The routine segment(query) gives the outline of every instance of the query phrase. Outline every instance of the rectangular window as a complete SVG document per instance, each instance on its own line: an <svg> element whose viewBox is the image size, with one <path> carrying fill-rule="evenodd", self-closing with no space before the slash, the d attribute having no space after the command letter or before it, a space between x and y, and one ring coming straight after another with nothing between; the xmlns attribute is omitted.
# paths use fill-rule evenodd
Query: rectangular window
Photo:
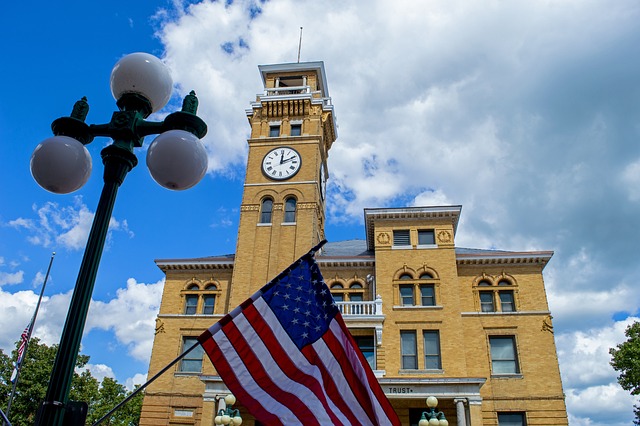
<svg viewBox="0 0 640 426"><path fill-rule="evenodd" d="M435 330L423 331L424 346L425 362L425 369L442 369L440 350L439 331Z"/></svg>
<svg viewBox="0 0 640 426"><path fill-rule="evenodd" d="M372 370L375 370L375 360L374 341L373 336L353 336L356 343L358 347L362 353L369 364Z"/></svg>
<svg viewBox="0 0 640 426"><path fill-rule="evenodd" d="M198 295L186 295L185 298L185 305L184 314L189 315L195 315L197 310L198 299Z"/></svg>
<svg viewBox="0 0 640 426"><path fill-rule="evenodd" d="M417 369L417 354L416 335L415 331L401 331L401 347L402 365L402 369Z"/></svg>
<svg viewBox="0 0 640 426"><path fill-rule="evenodd" d="M359 302L363 302L363 294L361 293L349 293L349 301L354 303L351 307L351 313L355 315L359 315L362 314L362 304Z"/></svg>
<svg viewBox="0 0 640 426"><path fill-rule="evenodd" d="M393 233L393 245L396 246L410 246L410 231L408 230L394 230Z"/></svg>
<svg viewBox="0 0 640 426"><path fill-rule="evenodd" d="M292 124L291 127L291 131L290 135L293 136L300 136L301 134L301 124Z"/></svg>
<svg viewBox="0 0 640 426"><path fill-rule="evenodd" d="M435 245L435 239L434 230L418 230L418 245Z"/></svg>
<svg viewBox="0 0 640 426"><path fill-rule="evenodd" d="M435 292L434 285L430 284L423 284L425 285L420 285L421 301L422 306L435 306Z"/></svg>
<svg viewBox="0 0 640 426"><path fill-rule="evenodd" d="M414 300L414 285L399 285L400 295L400 304L403 306L411 306L415 305Z"/></svg>
<svg viewBox="0 0 640 426"><path fill-rule="evenodd" d="M526 418L525 413L507 412L509 413L498 413L498 426L526 426Z"/></svg>
<svg viewBox="0 0 640 426"><path fill-rule="evenodd" d="M203 354L204 354L202 346L198 344L198 345L181 360L180 367L180 372L201 372L202 368ZM183 352L192 347L197 341L197 337L183 337L183 341L182 352Z"/></svg>
<svg viewBox="0 0 640 426"><path fill-rule="evenodd" d="M279 137L280 135L280 125L270 125L269 133L269 137Z"/></svg>
<svg viewBox="0 0 640 426"><path fill-rule="evenodd" d="M489 336L492 367L493 374L517 374L520 372L516 354L515 337L513 336Z"/></svg>
<svg viewBox="0 0 640 426"><path fill-rule="evenodd" d="M206 295L204 296L203 297L203 309L202 313L206 315L211 315L214 313L215 299L215 295Z"/></svg>
<svg viewBox="0 0 640 426"><path fill-rule="evenodd" d="M515 312L514 296L513 291L499 291L499 295L501 306L501 312Z"/></svg>
<svg viewBox="0 0 640 426"><path fill-rule="evenodd" d="M483 291L479 292L480 299L481 309L482 312L495 312L495 310L493 298L493 292L491 291Z"/></svg>

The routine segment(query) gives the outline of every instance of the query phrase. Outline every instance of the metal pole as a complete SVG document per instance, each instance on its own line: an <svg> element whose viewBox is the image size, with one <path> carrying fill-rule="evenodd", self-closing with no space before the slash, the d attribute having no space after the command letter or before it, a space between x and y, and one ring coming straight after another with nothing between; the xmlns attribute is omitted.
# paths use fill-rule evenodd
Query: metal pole
<svg viewBox="0 0 640 426"><path fill-rule="evenodd" d="M42 426L62 426L64 421L65 406L68 402L68 395L94 286L100 260L107 234L108 228L118 189L127 174L137 163L137 159L133 152L133 148L127 149L122 146L128 143L121 141L117 141L106 147L101 153L104 165L104 187L96 211L70 305L53 368L45 399L41 406L37 417L36 424Z"/></svg>
<svg viewBox="0 0 640 426"><path fill-rule="evenodd" d="M8 402L6 413L4 413L6 417L8 419L10 412L12 402L15 395L17 385L22 367L22 363L26 355L37 316L41 303L50 272L55 254L54 251L51 256L47 271L44 280L33 316L28 327L27 336L24 349L22 355L22 359L18 360L19 364L17 367L16 376L12 386L12 390ZM5 422L8 423L8 420Z"/></svg>

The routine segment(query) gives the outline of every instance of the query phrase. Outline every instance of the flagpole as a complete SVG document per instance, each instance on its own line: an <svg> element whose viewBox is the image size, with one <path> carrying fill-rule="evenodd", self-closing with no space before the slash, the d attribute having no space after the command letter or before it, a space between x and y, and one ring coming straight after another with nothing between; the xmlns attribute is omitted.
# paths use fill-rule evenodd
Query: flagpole
<svg viewBox="0 0 640 426"><path fill-rule="evenodd" d="M136 389L128 396L102 417L95 422L92 426L97 426L112 415L116 411L149 385L165 372L198 346L202 344L199 340L183 352L177 357L154 375L154 376ZM328 241L325 239L320 242L299 259L282 272L275 278L271 281L277 281L282 276L288 274L293 267L295 265L306 256L312 256ZM232 313L227 315L233 315Z"/></svg>
<svg viewBox="0 0 640 426"><path fill-rule="evenodd" d="M8 420L12 401L15 395L17 384L18 383L23 361L26 355L31 336L43 296L50 272L56 252L52 252L52 253L44 281L40 292L35 311L28 327L25 345L22 355L17 361L16 369L16 376L14 380L5 415Z"/></svg>

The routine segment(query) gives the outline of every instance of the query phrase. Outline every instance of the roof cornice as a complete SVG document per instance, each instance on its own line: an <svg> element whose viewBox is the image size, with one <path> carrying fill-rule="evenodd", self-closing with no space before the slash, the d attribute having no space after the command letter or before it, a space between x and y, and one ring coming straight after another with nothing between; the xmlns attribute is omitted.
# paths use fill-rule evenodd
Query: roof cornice
<svg viewBox="0 0 640 426"><path fill-rule="evenodd" d="M368 250L374 250L374 235L375 221L388 220L409 220L413 221L418 220L426 221L438 219L445 219L450 220L453 226L454 236L456 231L462 207L461 205L454 205L450 206L409 207L397 208L365 208L364 211L367 246Z"/></svg>

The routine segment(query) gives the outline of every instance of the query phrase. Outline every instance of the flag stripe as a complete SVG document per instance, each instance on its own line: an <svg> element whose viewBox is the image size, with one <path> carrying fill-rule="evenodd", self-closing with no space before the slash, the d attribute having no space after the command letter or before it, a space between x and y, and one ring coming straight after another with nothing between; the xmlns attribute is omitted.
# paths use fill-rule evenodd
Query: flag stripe
<svg viewBox="0 0 640 426"><path fill-rule="evenodd" d="M362 393L360 397L372 404L372 410L368 412L375 416L374 423L379 419L383 418L388 421L387 409L392 410L392 408L380 386L371 386L378 383L370 368L366 368L367 364L366 360L360 351L353 350L355 343L346 326L346 325L341 317L337 317L330 325L333 335L337 337L335 343L340 344L345 354L345 358L338 357L338 360L343 361L343 370L347 376L353 375L352 379L359 390ZM386 403L386 408L381 405L382 403ZM331 336L328 332L326 336Z"/></svg>
<svg viewBox="0 0 640 426"><path fill-rule="evenodd" d="M257 301L253 306L245 310L245 315L249 321L258 332L262 346L254 349L261 355L265 355L264 361L270 363L266 371L276 370L281 371L293 382L288 384L297 391L313 411L321 425L330 422L334 424L344 424L347 420L342 416L337 417L336 413L340 414L336 406L331 403L322 385L315 376L321 377L316 370L306 362L293 345L289 337L275 318L268 323L258 310L257 306L261 307L267 314L271 311L264 301ZM303 361L302 365L296 365L296 357L298 361ZM274 329L280 332L278 338L274 333Z"/></svg>
<svg viewBox="0 0 640 426"><path fill-rule="evenodd" d="M293 393L289 391L293 388L292 382L279 368L277 364L269 355L260 337L256 334L245 315L240 315L232 322L226 325L223 329L229 340L240 356L241 361L246 365L253 366L249 371L253 379L258 385L267 392L282 405L288 408L297 418L299 422L305 421L311 425L320 425L317 419L318 415L322 416L321 420L326 421L322 413L313 413L300 399L297 392ZM301 391L296 386L296 391ZM255 352L260 353L258 357Z"/></svg>
<svg viewBox="0 0 640 426"><path fill-rule="evenodd" d="M305 372L314 377L317 381L323 385L322 391L330 404L339 421L334 424L359 424L358 420L339 392L335 385L334 380L321 364L318 366L317 357L309 359L304 354L308 347L301 352L296 349L286 351L288 356L295 368ZM277 318L273 313L270 307L262 300L258 300L255 304L257 310L268 324L280 324ZM275 340L279 342L290 341L290 337L282 326L271 326L274 333Z"/></svg>
<svg viewBox="0 0 640 426"><path fill-rule="evenodd" d="M262 422L271 425L283 425L285 424L273 413L271 407L277 406L277 402L253 383L244 381L243 378L251 377L243 366L239 366L234 363L232 365L227 359L229 354L235 353L235 350L228 340L223 332L219 332L206 342L203 346L217 369L219 374L224 374L224 382L233 393L242 403L256 418L260 418ZM270 407L269 411L263 407Z"/></svg>
<svg viewBox="0 0 640 426"><path fill-rule="evenodd" d="M312 348L315 357L317 358L321 367L334 382L337 390L337 397L345 400L346 404L353 408L354 414L358 420L358 424L367 425L373 424L369 420L369 416L367 413L367 405L362 402L355 391L356 391L345 375L341 368L338 358L345 355L332 352L323 338L312 345L304 349L305 354L310 355Z"/></svg>

